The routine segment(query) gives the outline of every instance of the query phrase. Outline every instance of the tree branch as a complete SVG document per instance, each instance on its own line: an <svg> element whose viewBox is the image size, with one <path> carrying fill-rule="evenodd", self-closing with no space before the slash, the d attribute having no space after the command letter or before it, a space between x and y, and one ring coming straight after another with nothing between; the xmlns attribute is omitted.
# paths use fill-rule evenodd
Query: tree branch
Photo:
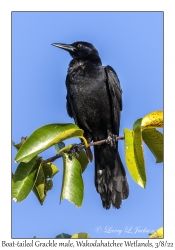
<svg viewBox="0 0 175 250"><path fill-rule="evenodd" d="M50 163L48 162L53 162L57 159L63 156L60 154L56 154L56 155L45 160L43 160L43 164Z"/></svg>
<svg viewBox="0 0 175 250"><path fill-rule="evenodd" d="M53 162L57 159L63 156L61 155L63 154L56 154L56 155L45 160L43 160L43 164L50 163L48 162ZM107 143L107 139L105 139L103 140L97 141L89 143L88 146L89 147L99 145L106 143ZM116 141L121 140L125 139L124 138L124 136L121 136L117 137L117 135L115 139ZM80 143L80 148L78 149L82 150L81 149L85 148L85 145L81 144Z"/></svg>

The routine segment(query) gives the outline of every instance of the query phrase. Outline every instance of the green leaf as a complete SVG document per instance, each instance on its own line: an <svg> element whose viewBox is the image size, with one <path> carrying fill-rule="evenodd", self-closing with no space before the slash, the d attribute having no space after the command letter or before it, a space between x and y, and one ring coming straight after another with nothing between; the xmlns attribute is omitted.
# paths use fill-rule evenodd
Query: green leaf
<svg viewBox="0 0 175 250"><path fill-rule="evenodd" d="M64 173L63 176L62 190L61 194L60 201L63 199L67 199L68 200L78 207L80 207L82 204L84 192L84 186L82 177L82 173L81 166L78 160L73 156L72 157L72 161L67 153L63 153Z"/></svg>
<svg viewBox="0 0 175 250"><path fill-rule="evenodd" d="M28 195L32 189L34 185L37 171L41 163L42 159L39 157L34 157L30 162L26 163L20 163L17 168L14 175L13 174L12 187L12 197L15 201L19 202L25 199Z"/></svg>
<svg viewBox="0 0 175 250"><path fill-rule="evenodd" d="M137 168L142 179L144 184L144 188L145 188L146 182L146 173L145 166L144 155L142 141L142 137L141 126L142 118L140 118L134 123L133 128L133 137L134 151L134 155L137 167Z"/></svg>
<svg viewBox="0 0 175 250"><path fill-rule="evenodd" d="M86 146L88 145L86 140L83 136L83 130L79 129L77 125L73 124L49 124L37 129L37 130L33 132L30 136L24 143L19 150L15 158L16 163L17 162L29 162L32 158L45 150L50 147L64 140L71 138L78 137L84 140L84 142Z"/></svg>
<svg viewBox="0 0 175 250"><path fill-rule="evenodd" d="M82 174L84 172L89 162L87 155L84 149L83 148L80 152L78 157L76 157L79 162L80 162L82 170Z"/></svg>
<svg viewBox="0 0 175 250"><path fill-rule="evenodd" d="M44 173L42 166L42 164L41 164L38 170L38 171L37 175L36 180L33 187L33 191L38 199L41 205L42 205L45 199L46 195L45 191L45 187L46 181Z"/></svg>
<svg viewBox="0 0 175 250"><path fill-rule="evenodd" d="M54 238L59 238L60 239L61 238L66 239L71 238L71 235L63 233L62 233L58 235Z"/></svg>
<svg viewBox="0 0 175 250"><path fill-rule="evenodd" d="M149 128L163 128L163 111L155 111L153 112L152 112L144 117L142 120L141 125L142 129Z"/></svg>
<svg viewBox="0 0 175 250"><path fill-rule="evenodd" d="M83 233L79 233L72 235L71 239L72 238L76 238L87 239L91 237L86 233L82 232Z"/></svg>
<svg viewBox="0 0 175 250"><path fill-rule="evenodd" d="M66 146L61 149L60 148L59 154L64 153L62 152L67 153L68 153L73 146L77 144L70 144Z"/></svg>
<svg viewBox="0 0 175 250"><path fill-rule="evenodd" d="M47 192L52 189L53 185L52 178L58 171L58 169L54 164L50 163L47 163L43 165L41 164L38 170L38 171L35 183L33 189L33 191L38 199L41 205L42 204L43 204L46 197ZM49 181L48 178L51 178Z"/></svg>
<svg viewBox="0 0 175 250"><path fill-rule="evenodd" d="M160 228L152 234L149 234L149 237L152 238L164 238L163 227Z"/></svg>
<svg viewBox="0 0 175 250"><path fill-rule="evenodd" d="M58 172L59 172L59 170L57 166L52 163L46 163L43 165L43 169L45 177L46 178L53 178L54 175Z"/></svg>
<svg viewBox="0 0 175 250"><path fill-rule="evenodd" d="M156 159L156 163L164 162L163 161L163 134L155 129L154 128L152 129L144 129L142 132L142 137L144 141L148 147L155 157Z"/></svg>
<svg viewBox="0 0 175 250"><path fill-rule="evenodd" d="M46 192L52 189L53 185L53 181L50 179L51 180L47 180L46 183L45 190Z"/></svg>
<svg viewBox="0 0 175 250"><path fill-rule="evenodd" d="M140 172L135 160L134 148L133 141L133 131L125 128L124 131L125 141L124 139L125 147L125 156L126 164L130 174L136 183L142 187L145 187L145 183L146 183L145 179L145 175L143 174L142 176L142 171L140 175Z"/></svg>

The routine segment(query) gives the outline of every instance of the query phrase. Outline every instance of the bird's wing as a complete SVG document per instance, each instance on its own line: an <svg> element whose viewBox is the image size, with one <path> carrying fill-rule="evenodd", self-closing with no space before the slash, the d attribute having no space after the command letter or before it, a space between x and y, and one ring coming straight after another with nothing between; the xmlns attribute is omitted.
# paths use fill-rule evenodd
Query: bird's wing
<svg viewBox="0 0 175 250"><path fill-rule="evenodd" d="M75 123L79 126L79 125L76 113L74 108L73 103L72 97L68 87L69 78L68 74L66 78L67 96L66 95L67 102L66 106L67 108L67 112L70 117L74 119Z"/></svg>
<svg viewBox="0 0 175 250"><path fill-rule="evenodd" d="M70 94L68 90L66 98L67 100L67 105L66 103L67 111L69 116L74 119L75 123L79 126L79 124L76 113L73 106L73 101L70 99L72 99Z"/></svg>
<svg viewBox="0 0 175 250"><path fill-rule="evenodd" d="M107 78L107 87L108 85L110 99L112 111L113 132L114 133L117 135L119 135L120 116L120 112L122 109L122 90L120 84L120 82L116 73L112 67L111 66L107 66L105 67Z"/></svg>

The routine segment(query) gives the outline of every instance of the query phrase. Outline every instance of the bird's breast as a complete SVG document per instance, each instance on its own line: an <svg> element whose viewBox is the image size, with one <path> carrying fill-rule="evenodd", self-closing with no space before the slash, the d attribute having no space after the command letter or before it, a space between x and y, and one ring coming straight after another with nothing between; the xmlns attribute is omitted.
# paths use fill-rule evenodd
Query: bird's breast
<svg viewBox="0 0 175 250"><path fill-rule="evenodd" d="M72 96L77 99L81 99L80 96L84 97L85 100L90 99L91 101L95 98L96 100L96 94L98 95L99 91L102 94L106 95L106 75L104 70L102 67L92 66L85 67L85 65L77 65L76 70L75 69L71 72L68 73L68 77L67 86L71 92Z"/></svg>
<svg viewBox="0 0 175 250"><path fill-rule="evenodd" d="M79 119L85 123L83 124L88 124L88 127L92 130L99 130L104 124L104 128L106 131L106 124L110 122L111 116L110 103L109 96L106 84L106 75L103 67L101 66L89 71L87 70L82 70L81 68L73 74L68 74L67 86L68 90L71 95L73 103L74 108Z"/></svg>

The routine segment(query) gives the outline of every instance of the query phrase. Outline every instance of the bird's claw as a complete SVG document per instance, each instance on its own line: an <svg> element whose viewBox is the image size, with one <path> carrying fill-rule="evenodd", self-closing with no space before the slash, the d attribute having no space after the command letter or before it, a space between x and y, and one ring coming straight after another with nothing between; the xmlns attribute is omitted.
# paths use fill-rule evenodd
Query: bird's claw
<svg viewBox="0 0 175 250"><path fill-rule="evenodd" d="M117 136L113 134L110 135L109 134L106 140L106 143L110 145L111 147L116 148L116 144L118 140L117 141Z"/></svg>
<svg viewBox="0 0 175 250"><path fill-rule="evenodd" d="M75 157L79 157L79 155L83 145L81 142L80 144L76 144L70 148L69 153L68 151L69 155L69 157L72 161L72 156L75 155Z"/></svg>

